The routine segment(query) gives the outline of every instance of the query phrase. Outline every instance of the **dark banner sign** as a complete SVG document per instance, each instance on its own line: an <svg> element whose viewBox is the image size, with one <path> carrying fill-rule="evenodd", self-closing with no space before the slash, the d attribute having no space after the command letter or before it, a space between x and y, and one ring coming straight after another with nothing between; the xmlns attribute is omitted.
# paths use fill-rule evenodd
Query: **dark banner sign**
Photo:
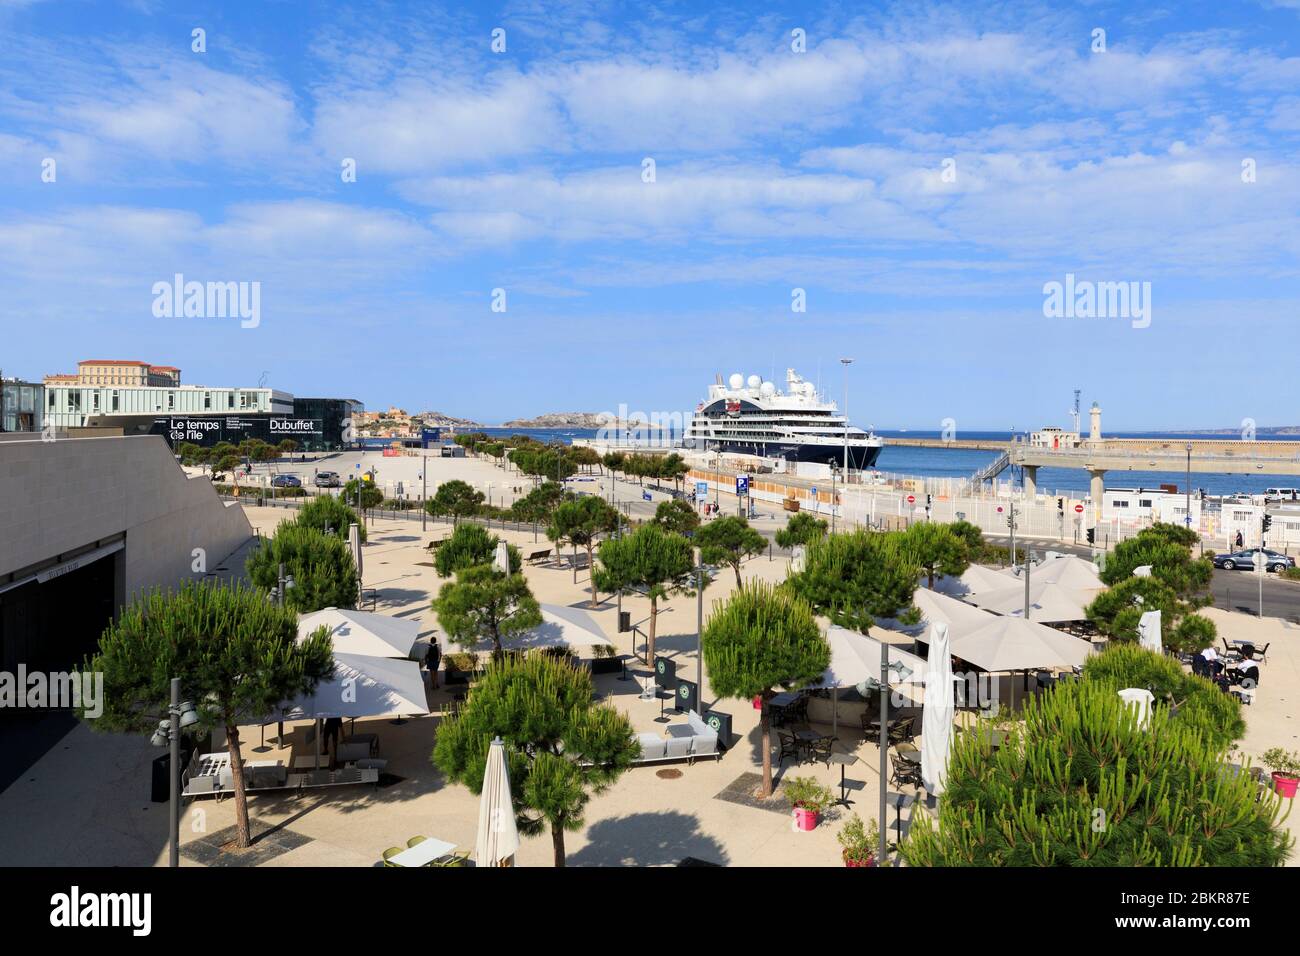
<svg viewBox="0 0 1300 956"><path fill-rule="evenodd" d="M155 419L150 431L163 436L174 449L185 442L209 448L223 441L235 444L247 439L256 438L276 445L285 438L320 441L325 438L323 420L282 415L256 414L242 417L227 417L176 415Z"/></svg>

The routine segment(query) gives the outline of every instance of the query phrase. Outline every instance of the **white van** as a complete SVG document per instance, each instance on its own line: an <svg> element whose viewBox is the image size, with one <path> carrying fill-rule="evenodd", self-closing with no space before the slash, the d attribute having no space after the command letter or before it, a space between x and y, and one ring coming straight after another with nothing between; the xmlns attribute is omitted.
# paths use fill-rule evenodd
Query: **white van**
<svg viewBox="0 0 1300 956"><path fill-rule="evenodd" d="M1266 489L1265 496L1266 500L1289 501L1293 501L1300 500L1300 493L1294 488L1279 488L1275 487Z"/></svg>

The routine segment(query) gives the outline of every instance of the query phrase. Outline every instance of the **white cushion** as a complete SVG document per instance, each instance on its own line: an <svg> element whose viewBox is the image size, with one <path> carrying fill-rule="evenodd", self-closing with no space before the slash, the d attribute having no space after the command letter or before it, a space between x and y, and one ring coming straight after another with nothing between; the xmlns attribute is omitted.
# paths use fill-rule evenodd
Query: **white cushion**
<svg viewBox="0 0 1300 956"><path fill-rule="evenodd" d="M638 735L638 739L641 749L641 759L645 760L663 758L665 750L665 740L654 733L643 733Z"/></svg>

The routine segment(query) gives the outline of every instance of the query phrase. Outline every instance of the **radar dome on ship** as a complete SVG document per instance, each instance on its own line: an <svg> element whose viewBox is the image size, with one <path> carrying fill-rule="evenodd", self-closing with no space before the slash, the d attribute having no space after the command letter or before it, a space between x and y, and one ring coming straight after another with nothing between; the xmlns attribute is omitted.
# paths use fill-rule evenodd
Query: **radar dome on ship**
<svg viewBox="0 0 1300 956"><path fill-rule="evenodd" d="M739 373L732 373L729 378L729 387L734 390L742 388L744 383L744 377Z"/></svg>
<svg viewBox="0 0 1300 956"><path fill-rule="evenodd" d="M813 397L815 393L815 387L813 383L809 382L804 382L801 386L801 390L804 395L809 397Z"/></svg>
<svg viewBox="0 0 1300 956"><path fill-rule="evenodd" d="M766 381L761 383L760 391L762 396L771 398L775 393L775 387L773 383L769 381Z"/></svg>
<svg viewBox="0 0 1300 956"><path fill-rule="evenodd" d="M747 386L752 389L755 389L760 387L762 380L760 376L756 374L751 374L747 380Z"/></svg>

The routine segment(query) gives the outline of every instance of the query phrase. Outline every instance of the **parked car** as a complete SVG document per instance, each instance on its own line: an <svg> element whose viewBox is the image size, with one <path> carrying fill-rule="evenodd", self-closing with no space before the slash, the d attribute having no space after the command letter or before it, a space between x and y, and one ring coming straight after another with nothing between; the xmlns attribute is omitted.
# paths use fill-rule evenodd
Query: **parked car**
<svg viewBox="0 0 1300 956"><path fill-rule="evenodd" d="M302 483L300 479L294 475L282 474L273 477L270 483L272 487L287 487L298 488L302 487Z"/></svg>
<svg viewBox="0 0 1300 956"><path fill-rule="evenodd" d="M1215 567L1226 570L1242 569L1247 570L1254 570L1255 555L1260 549L1251 548L1227 554L1216 555L1213 560ZM1275 572L1295 566L1295 559L1287 555L1267 549L1263 549L1266 562L1266 569L1271 572Z"/></svg>
<svg viewBox="0 0 1300 956"><path fill-rule="evenodd" d="M1293 501L1300 500L1300 491L1294 488L1284 488L1276 487L1266 489L1265 496L1266 500L1283 501Z"/></svg>
<svg viewBox="0 0 1300 956"><path fill-rule="evenodd" d="M338 473L330 471L322 471L317 473L315 480L315 485L320 488L333 487L342 487L342 483L341 478Z"/></svg>

